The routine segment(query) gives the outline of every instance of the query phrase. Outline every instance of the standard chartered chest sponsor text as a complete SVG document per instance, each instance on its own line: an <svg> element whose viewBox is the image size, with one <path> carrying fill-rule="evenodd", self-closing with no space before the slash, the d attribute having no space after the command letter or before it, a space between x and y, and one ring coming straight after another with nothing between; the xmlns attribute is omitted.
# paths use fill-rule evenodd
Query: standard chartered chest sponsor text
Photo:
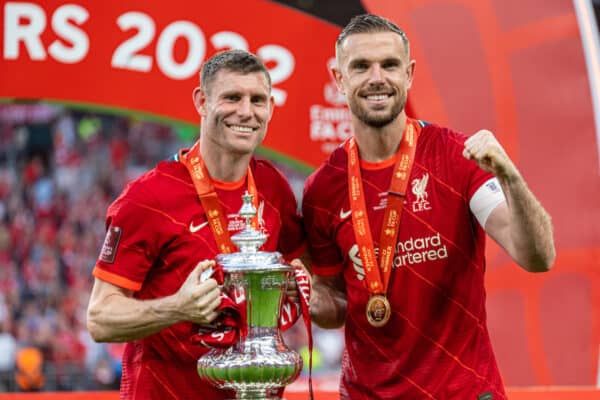
<svg viewBox="0 0 600 400"><path fill-rule="evenodd" d="M448 256L446 244L442 244L441 238L439 233L436 234L428 237L420 238L414 238L412 237L404 241L399 241L396 246L395 256L393 262L395 267L399 267L407 265L418 264L430 261L434 261L447 258Z"/></svg>
<svg viewBox="0 0 600 400"><path fill-rule="evenodd" d="M393 267L400 267L410 265L421 264L427 262L433 262L448 258L448 253L446 245L442 243L440 233L434 235L422 238L410 238L406 240L397 242L393 262ZM351 261L358 280L361 281L365 278L365 272L357 244L355 244L348 250L348 255ZM377 246L374 250L377 258L379 259L379 249Z"/></svg>

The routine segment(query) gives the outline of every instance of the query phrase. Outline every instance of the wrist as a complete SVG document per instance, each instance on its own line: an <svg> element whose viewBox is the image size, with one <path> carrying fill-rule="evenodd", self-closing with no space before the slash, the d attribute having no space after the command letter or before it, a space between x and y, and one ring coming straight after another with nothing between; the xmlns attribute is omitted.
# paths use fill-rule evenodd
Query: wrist
<svg viewBox="0 0 600 400"><path fill-rule="evenodd" d="M185 317L184 313L182 312L182 308L179 304L177 293L160 299L158 299L153 303L151 309L152 314L158 319L169 325L183 321Z"/></svg>
<svg viewBox="0 0 600 400"><path fill-rule="evenodd" d="M496 176L501 183L507 185L512 185L522 181L522 177L520 173L514 164L509 160L509 164L496 173Z"/></svg>

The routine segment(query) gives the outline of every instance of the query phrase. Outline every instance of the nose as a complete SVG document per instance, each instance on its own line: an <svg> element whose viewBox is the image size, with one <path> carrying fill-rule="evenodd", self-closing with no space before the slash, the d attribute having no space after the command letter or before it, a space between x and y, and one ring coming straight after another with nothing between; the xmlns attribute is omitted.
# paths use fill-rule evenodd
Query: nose
<svg viewBox="0 0 600 400"><path fill-rule="evenodd" d="M383 76L383 72L379 64L375 63L373 65L372 63L369 73L369 83L372 84L383 83L384 81Z"/></svg>
<svg viewBox="0 0 600 400"><path fill-rule="evenodd" d="M246 118L250 118L252 115L252 106L251 99L248 97L243 97L239 103L238 102L237 114L241 117Z"/></svg>

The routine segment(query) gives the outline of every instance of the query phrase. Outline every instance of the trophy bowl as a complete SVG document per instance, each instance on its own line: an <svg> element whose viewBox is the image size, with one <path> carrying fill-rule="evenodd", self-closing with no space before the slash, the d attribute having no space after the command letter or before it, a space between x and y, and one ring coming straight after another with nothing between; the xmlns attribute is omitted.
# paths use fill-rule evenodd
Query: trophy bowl
<svg viewBox="0 0 600 400"><path fill-rule="evenodd" d="M249 222L256 213L251 196L246 193L243 197L243 204L239 214L246 219L246 228L231 238L241 251L234 253L218 255L215 260L223 269L224 277L223 290L239 304L241 296L245 297L245 314L241 313L248 330L242 330L236 343L227 349L214 348L199 358L196 370L201 378L222 389L230 389L236 391L236 399L279 399L278 392L297 378L302 369L302 360L298 353L288 348L284 343L279 326L279 321L288 280L293 271L278 252L262 252L257 250L266 240L267 235L254 229Z"/></svg>

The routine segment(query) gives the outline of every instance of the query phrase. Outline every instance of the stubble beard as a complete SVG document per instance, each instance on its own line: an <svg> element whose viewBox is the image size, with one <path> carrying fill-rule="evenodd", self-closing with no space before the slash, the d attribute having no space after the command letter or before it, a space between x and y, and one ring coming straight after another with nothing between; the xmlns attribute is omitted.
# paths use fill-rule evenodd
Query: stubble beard
<svg viewBox="0 0 600 400"><path fill-rule="evenodd" d="M398 101L393 104L389 112L383 115L374 113L363 107L355 99L351 99L348 104L351 111L359 120L369 127L378 128L385 127L396 119L404 109L406 101L406 93L401 93Z"/></svg>

